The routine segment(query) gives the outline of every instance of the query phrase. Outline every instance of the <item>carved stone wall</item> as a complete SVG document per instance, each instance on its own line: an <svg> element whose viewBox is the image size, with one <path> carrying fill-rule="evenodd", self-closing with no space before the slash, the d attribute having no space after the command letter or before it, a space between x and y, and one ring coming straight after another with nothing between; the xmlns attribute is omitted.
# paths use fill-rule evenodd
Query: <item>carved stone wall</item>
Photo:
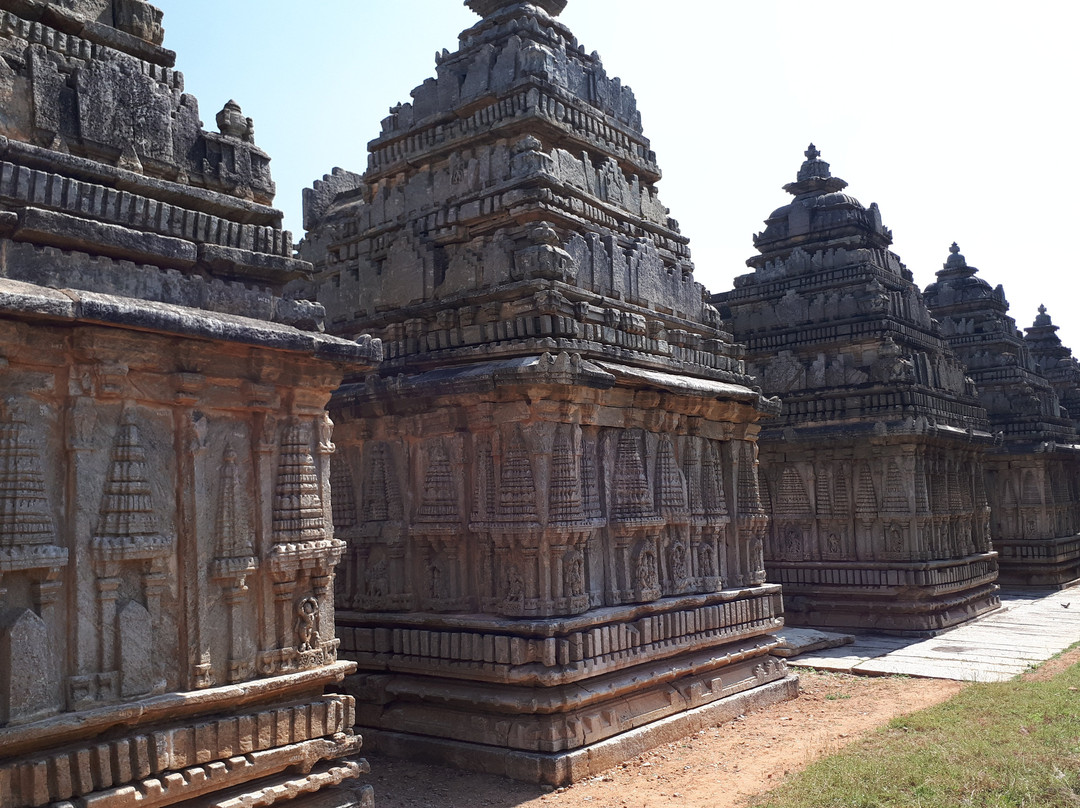
<svg viewBox="0 0 1080 808"><path fill-rule="evenodd" d="M954 243L948 260L925 294L932 313L940 322L946 339L965 363L989 417L991 430L1001 435L1003 443L986 454L987 485L992 512L991 531L994 548L999 554L1001 582L1015 585L1062 586L1080 578L1080 498L1076 484L1080 475L1080 443L1074 423L1062 406L1052 383L1047 379L1011 317L1002 286L992 289L967 262Z"/></svg>
<svg viewBox="0 0 1080 808"><path fill-rule="evenodd" d="M377 341L345 341L321 334L318 305L282 298L284 283L311 270L291 256L269 182L224 182L211 164L189 160L217 143L233 160L258 162L248 128L223 115L220 136L200 131L196 109L161 42L160 11L136 0L0 1L0 527L0 804L7 808L54 806L238 806L280 804L342 808L371 804L371 793L354 786L367 764L351 757L360 748L351 696L324 693L355 666L338 660L333 601L334 569L345 546L332 532L330 424L323 408L344 374L370 368L380 357Z"/></svg>
<svg viewBox="0 0 1080 808"><path fill-rule="evenodd" d="M745 391L740 400L715 401L711 384L673 377L667 389L643 389L634 378L563 353L484 369L472 367L346 386L332 401L341 464L336 477L356 490L353 509L335 514L341 534L350 536L338 598L342 653L360 664L361 674L348 680L366 740L392 753L459 759L430 738L451 739L469 752L470 765L526 779L565 783L611 764L627 753L623 745L601 752L589 748L651 722L748 691L754 699L776 697L754 690L771 682L783 687L784 665L766 655L775 640L762 635L782 624L779 586L765 584L762 550L767 524L758 489L753 392Z"/></svg>
<svg viewBox="0 0 1080 808"><path fill-rule="evenodd" d="M997 606L997 559L989 544L989 514L983 474L984 448L992 442L985 414L962 364L945 343L906 267L888 248L892 239L875 204L865 207L843 191L847 183L833 175L812 144L796 181L785 187L796 199L772 213L754 243L761 254L747 261L755 272L736 278L735 289L712 298L731 325L736 339L747 343L746 363L767 393L782 397L782 415L762 432L760 453L772 519L765 553L769 579L785 585L786 620L793 623L910 632L936 632Z"/></svg>
<svg viewBox="0 0 1080 808"><path fill-rule="evenodd" d="M657 197L658 172L631 93L555 19L565 2L470 1L483 20L460 36L460 50L437 57L437 77L414 90L412 103L395 107L375 142L364 176L336 169L305 194L307 234L300 251L316 268L315 282L295 286L327 306L329 330L344 335L367 331L383 340L387 356L378 374L354 377L330 402L342 451L331 474L351 492L335 509L336 533L348 542L337 593L343 653L361 668L348 682L366 739L379 749L558 784L581 778L693 724L695 717L793 695L794 687L765 633L781 624L779 587L765 583L761 555L767 519L760 506L756 454L757 421L779 407L751 387L738 351L693 276L687 243Z"/></svg>

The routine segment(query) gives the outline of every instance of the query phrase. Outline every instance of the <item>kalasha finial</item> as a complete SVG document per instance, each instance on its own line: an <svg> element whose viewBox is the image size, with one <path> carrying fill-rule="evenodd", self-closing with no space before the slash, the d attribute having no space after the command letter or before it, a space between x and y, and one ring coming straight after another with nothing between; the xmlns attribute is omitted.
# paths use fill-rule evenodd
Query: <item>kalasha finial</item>
<svg viewBox="0 0 1080 808"><path fill-rule="evenodd" d="M1053 326L1054 330L1056 331L1057 327L1053 325L1052 320L1048 313L1046 306L1041 304L1038 309L1038 315L1035 319L1033 325L1034 328L1044 328Z"/></svg>
<svg viewBox="0 0 1080 808"><path fill-rule="evenodd" d="M806 158L797 175L797 182L784 188L795 194L805 192L799 184L807 181L818 180L827 180L831 182L828 190L835 191L846 187L847 183L841 180L832 178L829 163L819 159L821 154L820 150L811 142L804 154Z"/></svg>
<svg viewBox="0 0 1080 808"><path fill-rule="evenodd" d="M942 268L949 270L967 269L966 259L960 252L957 242L954 241L949 249L950 255Z"/></svg>
<svg viewBox="0 0 1080 808"><path fill-rule="evenodd" d="M568 0L465 0L465 4L473 11L485 19L491 17L504 10L519 6L531 5L540 8L552 17L558 16L565 8Z"/></svg>
<svg viewBox="0 0 1080 808"><path fill-rule="evenodd" d="M244 116L241 108L235 100L230 99L216 117L217 124L222 135L237 138L247 142L253 142L254 127L252 118Z"/></svg>

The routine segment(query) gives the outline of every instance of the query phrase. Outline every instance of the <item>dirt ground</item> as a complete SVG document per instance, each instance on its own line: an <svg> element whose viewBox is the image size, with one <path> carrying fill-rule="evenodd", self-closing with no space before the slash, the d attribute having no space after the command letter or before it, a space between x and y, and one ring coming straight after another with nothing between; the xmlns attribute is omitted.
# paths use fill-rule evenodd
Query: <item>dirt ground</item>
<svg viewBox="0 0 1080 808"><path fill-rule="evenodd" d="M964 685L955 681L888 677L869 677L800 671L802 695L797 699L755 712L636 757L607 772L567 788L553 790L493 777L369 755L377 808L511 808L657 808L661 806L728 808L744 805L749 797L766 791L811 762L846 745L860 735L896 716L944 701L959 692Z"/></svg>

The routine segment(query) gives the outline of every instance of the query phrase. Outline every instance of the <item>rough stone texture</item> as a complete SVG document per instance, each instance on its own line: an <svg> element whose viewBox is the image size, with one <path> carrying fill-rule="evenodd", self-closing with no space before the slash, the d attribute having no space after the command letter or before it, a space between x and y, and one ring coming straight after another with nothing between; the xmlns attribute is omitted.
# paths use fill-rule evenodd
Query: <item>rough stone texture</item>
<svg viewBox="0 0 1080 808"><path fill-rule="evenodd" d="M991 550L982 456L992 439L972 382L942 337L908 271L888 248L892 240L875 203L867 208L842 191L848 183L834 177L812 144L795 182L784 187L796 199L769 215L766 230L753 240L760 254L746 262L756 271L736 279L735 289L712 298L730 323L736 339L747 344L747 365L766 392L783 397L783 414L761 434L760 453L771 521L765 557L770 580L784 584L786 616L790 623L910 632L936 632L997 606L997 558Z"/></svg>
<svg viewBox="0 0 1080 808"><path fill-rule="evenodd" d="M339 578L339 629L343 653L361 667L348 686L358 698L358 724L393 752L417 743L447 763L475 760L512 776L561 783L579 776L591 751L623 734L785 679L786 667L770 655L781 610L779 587L765 583L761 549L766 524L758 487L756 445L759 418L780 408L751 387L739 354L693 275L686 240L657 198L658 171L632 95L552 17L564 3L472 2L484 19L461 35L459 51L438 56L436 72L384 121L363 176L336 169L306 193L304 256L316 266L314 288L335 334L369 332L382 339L387 355L380 375L355 376L330 402L337 431L335 530L349 545Z"/></svg>
<svg viewBox="0 0 1080 808"><path fill-rule="evenodd" d="M367 764L348 758L358 750L352 697L323 693L354 667L337 659L332 596L335 566L345 545L333 536L330 496L330 425L323 408L344 374L373 367L381 350L371 338L350 341L321 334L321 307L281 296L286 282L310 273L310 266L293 258L273 198L266 158L250 141L251 125L232 104L219 117L220 135L200 131L195 100L185 95L170 52L161 49L161 11L136 0L0 1L0 805L114 808L182 805L239 808L269 804L317 808L370 805L371 794L355 785Z"/></svg>
<svg viewBox="0 0 1080 808"><path fill-rule="evenodd" d="M1080 468L1080 438L1051 384L1043 375L1008 310L1003 287L992 288L963 257L954 243L948 260L924 295L932 314L941 323L943 335L965 365L978 390L980 403L987 409L991 431L1002 435L1002 444L988 452L985 458L993 546L999 555L1001 583L1010 585L1063 586L1080 577L1080 500L1077 489Z"/></svg>

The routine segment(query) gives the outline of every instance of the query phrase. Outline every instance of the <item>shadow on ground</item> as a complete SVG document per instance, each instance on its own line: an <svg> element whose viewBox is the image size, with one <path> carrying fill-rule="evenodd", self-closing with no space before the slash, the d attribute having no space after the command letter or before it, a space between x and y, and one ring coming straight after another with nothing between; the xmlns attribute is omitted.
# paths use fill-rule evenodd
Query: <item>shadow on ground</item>
<svg viewBox="0 0 1080 808"><path fill-rule="evenodd" d="M366 780L375 787L375 801L378 808L471 808L511 808L536 799L551 791L551 787L518 782L497 776L481 774L432 765L406 764L398 760L374 754L365 754L371 766L371 774Z"/></svg>

